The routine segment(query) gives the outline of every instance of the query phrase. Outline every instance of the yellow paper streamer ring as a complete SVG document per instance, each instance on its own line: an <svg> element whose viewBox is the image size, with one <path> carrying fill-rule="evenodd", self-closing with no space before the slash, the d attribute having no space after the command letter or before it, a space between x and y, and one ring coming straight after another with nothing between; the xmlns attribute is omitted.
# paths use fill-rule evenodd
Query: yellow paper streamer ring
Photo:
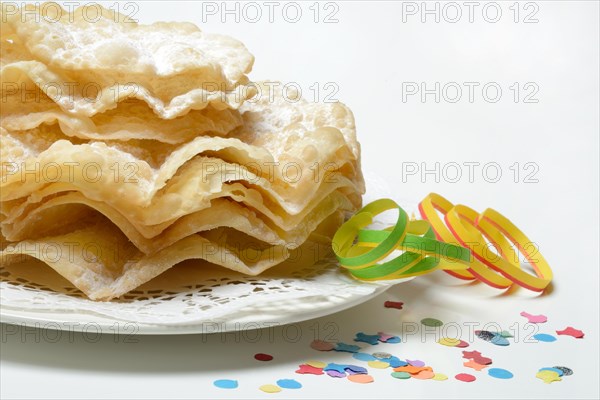
<svg viewBox="0 0 600 400"><path fill-rule="evenodd" d="M508 278L512 280L517 284L532 291L542 291L549 285L553 278L553 273L550 266L533 242L517 227L509 220L497 211L487 208L477 219L477 225L481 232L491 241L496 237L498 233L507 238L526 258L534 269L536 276L532 276L525 271L516 267L509 259L509 252L505 252L502 259L494 260L488 260L483 262L501 273ZM518 258L516 259L517 265L520 265ZM532 247L533 251L527 249L527 247Z"/></svg>
<svg viewBox="0 0 600 400"><path fill-rule="evenodd" d="M446 226L446 225L438 215L437 211L441 212L444 215L455 206L453 204L443 197L435 193L431 193L420 202L418 207L422 218L430 223L438 240L448 243L458 244L458 242ZM444 271L457 278L465 280L474 280L478 278L467 270L463 271L458 271L446 270Z"/></svg>
<svg viewBox="0 0 600 400"><path fill-rule="evenodd" d="M391 199L381 199L367 205L341 226L334 236L332 246L341 266L347 269L354 278L362 280L379 280L396 279L425 274L440 269L462 279L476 279L496 288L506 288L515 283L532 291L543 291L551 282L553 275L550 266L536 248L530 250L532 241L510 221L495 210L487 209L481 214L464 205L454 205L440 195L431 193L419 205L419 210L425 220L409 221L406 212ZM396 224L383 230L366 230L376 215L391 209L398 209L398 218ZM536 275L532 275L520 268L520 263L511 261L510 256L514 252L513 245L530 261ZM389 261L378 263L396 250L404 251L401 255ZM491 245L495 251L491 256L487 252ZM445 216L443 220L437 215L438 210Z"/></svg>

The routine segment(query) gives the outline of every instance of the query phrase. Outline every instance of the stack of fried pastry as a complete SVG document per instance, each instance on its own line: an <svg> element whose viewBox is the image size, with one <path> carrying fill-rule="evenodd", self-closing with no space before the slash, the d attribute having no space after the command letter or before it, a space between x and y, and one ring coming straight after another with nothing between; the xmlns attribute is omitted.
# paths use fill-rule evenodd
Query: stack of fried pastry
<svg viewBox="0 0 600 400"><path fill-rule="evenodd" d="M0 124L1 137L0 216L2 246L0 266L38 259L49 266L94 300L108 300L122 296L182 261L198 258L198 268L210 263L253 276L290 258L293 251L313 243L327 243L347 215L360 207L364 184L360 168L360 150L351 111L341 103L311 103L277 82L250 82L247 76L255 60L241 42L225 36L205 33L190 23L139 24L118 13L95 6L84 6L69 13L54 3L2 9L0 78L2 82Z"/></svg>

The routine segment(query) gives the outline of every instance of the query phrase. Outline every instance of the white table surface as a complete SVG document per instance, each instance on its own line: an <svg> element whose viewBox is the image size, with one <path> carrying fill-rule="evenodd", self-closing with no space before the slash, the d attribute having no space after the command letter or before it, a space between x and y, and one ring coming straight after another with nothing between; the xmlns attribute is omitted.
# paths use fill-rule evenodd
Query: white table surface
<svg viewBox="0 0 600 400"><path fill-rule="evenodd" d="M436 23L430 15L424 24L419 14L402 16L402 2L338 2L337 23L314 23L310 3L302 3L303 16L298 24L288 23L275 8L274 22L235 22L232 15L222 24L219 15L208 17L204 29L241 38L257 58L251 78L297 82L308 94L315 81L323 91L328 81L340 87L335 97L349 105L355 113L365 169L377 171L388 182L395 197L418 199L432 191L480 210L489 206L504 212L534 239L555 270L555 285L550 293L537 298L521 290L506 296L481 285L464 285L441 272L396 286L378 298L344 312L297 324L302 333L296 343L284 337L282 328L259 332L261 339L254 343L257 332L211 336L139 337L129 344L124 338L106 335L93 344L78 334L50 335L46 332L1 327L0 398L526 398L599 398L598 321L599 310L598 269L599 6L597 1L539 1L520 5L519 23L514 22L513 2L497 2L503 14L498 23L487 22L480 13L487 2L479 2L469 24L467 7L458 2L464 15L458 23L449 23L451 9ZM318 353L308 347L316 333L322 338L336 328L333 338L351 343L356 331L402 333L403 325L434 316L448 323L454 322L466 330L467 323L499 323L503 328L518 327L520 339L504 349L474 338L469 350L477 349L494 360L493 366L511 370L516 377L506 382L463 368L459 349L447 348L416 335L406 335L405 343L376 346L402 358L420 359L451 378L444 382L392 379L388 370L373 370L374 384L362 385L322 376L295 375L294 370L306 359L363 364L344 353ZM430 88L452 82L494 83L502 88L502 96L497 103L487 102L476 88L472 103L465 88L461 101L449 103L450 92L437 103L430 94L423 103L417 95L402 99L402 88L423 82ZM188 20L202 24L202 8L199 2L139 2L139 21ZM530 332L519 312L545 313L550 319L539 331L550 333L570 325L585 331L584 340L561 336L555 343L527 343L522 335ZM539 367L570 366L576 374L548 386L534 377ZM296 378L305 387L268 395L257 388L282 378ZM503 175L496 183L478 167L470 183L465 162L497 163ZM538 86L537 103L514 102L511 84L518 82L523 96L528 81ZM525 183L523 174L514 183L512 164L536 163L538 183ZM433 174L402 176L402 170L414 166L434 168L437 161L448 173L437 182ZM241 386L233 392L214 388L213 379L237 379ZM452 379L458 372L472 372L479 380L469 384ZM457 184L447 181L454 177L451 163L462 165L463 178ZM404 301L404 311L383 308L384 300ZM275 355L273 362L261 363L252 359L258 351ZM523 23L524 16L536 11L537 23ZM404 2L405 11L421 4ZM494 18L492 6L487 6L487 19Z"/></svg>

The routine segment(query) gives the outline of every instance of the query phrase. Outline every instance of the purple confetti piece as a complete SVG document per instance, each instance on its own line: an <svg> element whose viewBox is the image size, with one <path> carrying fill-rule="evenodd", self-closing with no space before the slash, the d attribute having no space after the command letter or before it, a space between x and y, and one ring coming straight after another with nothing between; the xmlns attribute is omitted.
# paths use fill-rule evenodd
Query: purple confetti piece
<svg viewBox="0 0 600 400"><path fill-rule="evenodd" d="M342 378L346 376L346 374L345 373L341 373L335 370L329 370L325 372L327 373L327 375L331 377L338 378Z"/></svg>
<svg viewBox="0 0 600 400"><path fill-rule="evenodd" d="M411 360L407 359L406 361L412 366L417 367L424 367L425 365L425 363L423 361L419 360Z"/></svg>

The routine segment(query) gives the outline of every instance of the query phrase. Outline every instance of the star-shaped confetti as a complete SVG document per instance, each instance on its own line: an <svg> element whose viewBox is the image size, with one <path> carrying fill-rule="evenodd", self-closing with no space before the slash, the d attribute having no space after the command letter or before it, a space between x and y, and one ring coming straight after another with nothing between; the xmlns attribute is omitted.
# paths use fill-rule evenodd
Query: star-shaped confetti
<svg viewBox="0 0 600 400"><path fill-rule="evenodd" d="M357 333L355 338L354 341L367 343L372 345L376 345L378 344L380 339L380 335L369 335L362 332L358 332L360 333Z"/></svg>
<svg viewBox="0 0 600 400"><path fill-rule="evenodd" d="M302 374L323 375L323 370L322 368L318 368L310 365L309 365L304 364L300 365L298 370L294 371L297 372L295 373Z"/></svg>
<svg viewBox="0 0 600 400"><path fill-rule="evenodd" d="M470 360L465 362L462 364L466 367L471 368L477 371L481 371L483 369L487 367L487 365L479 364L472 359Z"/></svg>
<svg viewBox="0 0 600 400"><path fill-rule="evenodd" d="M549 370L541 370L537 372L536 377L543 380L545 383L549 384L555 381L560 381L562 380L557 372Z"/></svg>
<svg viewBox="0 0 600 400"><path fill-rule="evenodd" d="M482 356L481 352L475 351L463 351L463 358L472 360L479 364L484 365L488 365L492 363L492 359Z"/></svg>

